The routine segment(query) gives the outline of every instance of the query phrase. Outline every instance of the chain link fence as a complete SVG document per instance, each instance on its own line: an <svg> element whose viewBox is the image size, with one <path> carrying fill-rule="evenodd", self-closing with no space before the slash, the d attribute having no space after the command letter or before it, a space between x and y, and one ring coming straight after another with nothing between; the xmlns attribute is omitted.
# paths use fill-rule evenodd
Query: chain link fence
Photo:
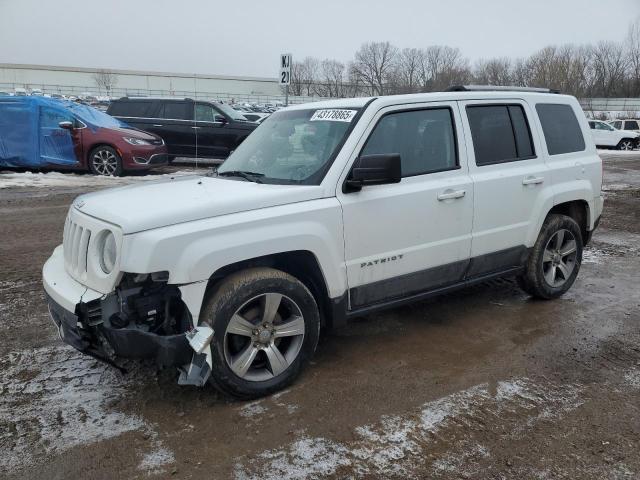
<svg viewBox="0 0 640 480"><path fill-rule="evenodd" d="M218 101L226 103L236 103L269 104L285 103L285 95L271 95L247 93L248 94L183 90L157 90L114 87L108 92L95 86L80 87L76 86L39 84L26 85L21 83L0 83L0 90L9 93L15 92L16 88L25 89L27 93L36 88L49 95L54 93L69 96L88 96L117 98L128 96L171 97ZM297 104L323 100L323 97L303 96L295 96L289 95L289 104Z"/></svg>

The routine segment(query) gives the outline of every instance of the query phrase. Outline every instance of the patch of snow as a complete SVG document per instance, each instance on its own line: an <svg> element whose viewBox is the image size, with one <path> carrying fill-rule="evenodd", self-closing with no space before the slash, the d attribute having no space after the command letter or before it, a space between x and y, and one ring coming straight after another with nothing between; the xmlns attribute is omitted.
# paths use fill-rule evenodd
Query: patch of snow
<svg viewBox="0 0 640 480"><path fill-rule="evenodd" d="M587 249L583 250L582 263L602 264L609 255L606 252L592 248Z"/></svg>
<svg viewBox="0 0 640 480"><path fill-rule="evenodd" d="M105 366L67 346L52 346L13 352L0 359L0 445L4 446L0 451L0 471L11 471L19 467L32 464L46 454L58 454L75 446L88 444L120 435L126 432L149 428L140 416L125 413L110 407L111 403L123 397L129 385L140 381L135 374L123 378L111 367Z"/></svg>
<svg viewBox="0 0 640 480"><path fill-rule="evenodd" d="M156 446L156 448L150 452L144 455L138 467L139 470L147 471L147 473L156 475L164 472L164 467L175 462L174 452L162 446Z"/></svg>
<svg viewBox="0 0 640 480"><path fill-rule="evenodd" d="M263 400L259 400L247 404L242 407L239 412L240 416L247 418L251 418L257 416L266 412L267 408L262 404Z"/></svg>
<svg viewBox="0 0 640 480"><path fill-rule="evenodd" d="M471 478L473 472L469 472L468 464L472 458L489 458L490 455L487 449L481 445L472 445L470 446L462 445L454 452L448 453L434 462L433 467L436 472L443 473L458 474L463 473L467 475L463 478Z"/></svg>
<svg viewBox="0 0 640 480"><path fill-rule="evenodd" d="M600 149L596 152L604 159L615 159L615 157L636 157L640 158L640 150L632 150L628 151L620 150L612 150Z"/></svg>
<svg viewBox="0 0 640 480"><path fill-rule="evenodd" d="M235 477L239 480L249 480L265 478L284 480L304 480L321 476L329 476L334 474L340 466L350 466L350 462L346 457L348 453L346 447L326 439L320 438L307 438L303 437L292 444L287 450L275 451L267 451L258 455L257 461L267 463L269 468L257 474L252 474L245 471L241 465L236 465Z"/></svg>
<svg viewBox="0 0 640 480"><path fill-rule="evenodd" d="M83 187L90 186L105 187L120 186L140 182L159 180L165 180L172 177L197 174L198 171L188 170L167 174L154 174L125 176L121 177L101 176L87 174L52 172L43 173L41 172L22 172L0 171L0 189L16 187L32 187L36 188L45 187Z"/></svg>
<svg viewBox="0 0 640 480"><path fill-rule="evenodd" d="M626 190L632 189L633 187L632 185L624 183L620 183L618 184L608 184L602 185L602 191L605 192L610 192Z"/></svg>
<svg viewBox="0 0 640 480"><path fill-rule="evenodd" d="M359 427L354 430L354 440L341 443L331 441L323 437L313 438L303 436L282 449L268 450L256 456L238 458L234 474L238 480L300 479L321 476L339 476L340 468L348 466L358 476L395 477L411 477L418 466L422 469L428 466L425 462L431 444L450 430L463 429L477 421L484 422L493 417L500 417L517 411L529 419L524 426L531 425L541 419L558 418L581 405L580 395L581 387L569 384L558 385L545 383L537 383L524 377L506 382L499 382L494 390L487 384L481 384L424 404L419 410L401 415L384 416L376 423ZM433 461L431 467L435 471L456 470L459 466L449 454ZM482 446L472 446L467 453L468 457L486 457L491 454Z"/></svg>
<svg viewBox="0 0 640 480"><path fill-rule="evenodd" d="M626 373L624 377L625 383L629 386L635 389L640 389L640 370L636 369L635 369Z"/></svg>

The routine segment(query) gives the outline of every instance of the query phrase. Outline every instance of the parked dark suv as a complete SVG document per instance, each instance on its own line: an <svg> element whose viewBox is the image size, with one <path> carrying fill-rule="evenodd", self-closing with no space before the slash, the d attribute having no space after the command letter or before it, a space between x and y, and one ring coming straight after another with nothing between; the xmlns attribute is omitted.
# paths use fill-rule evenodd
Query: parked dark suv
<svg viewBox="0 0 640 480"><path fill-rule="evenodd" d="M195 157L226 158L258 125L248 121L240 113L224 104L180 98L124 97L112 102L108 109L107 113L139 129L153 133L163 138L168 149L170 159L180 156Z"/></svg>

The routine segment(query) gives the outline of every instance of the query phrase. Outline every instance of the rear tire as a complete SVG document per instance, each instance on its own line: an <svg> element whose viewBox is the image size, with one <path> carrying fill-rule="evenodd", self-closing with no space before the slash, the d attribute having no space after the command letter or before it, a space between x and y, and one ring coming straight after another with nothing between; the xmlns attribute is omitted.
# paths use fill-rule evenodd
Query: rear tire
<svg viewBox="0 0 640 480"><path fill-rule="evenodd" d="M89 169L93 174L103 176L121 176L123 173L122 159L115 149L106 145L101 145L93 149L88 156Z"/></svg>
<svg viewBox="0 0 640 480"><path fill-rule="evenodd" d="M212 364L210 383L224 394L241 399L251 399L271 394L290 385L312 358L318 342L320 325L319 309L313 295L302 282L287 273L271 268L252 268L235 273L226 279L209 297L203 310L202 320L214 329L214 338L211 344Z"/></svg>
<svg viewBox="0 0 640 480"><path fill-rule="evenodd" d="M573 218L564 215L552 214L546 218L535 244L527 260L525 271L518 279L518 283L525 292L537 298L544 299L552 299L560 297L573 285L581 265L583 249L583 241L580 227Z"/></svg>

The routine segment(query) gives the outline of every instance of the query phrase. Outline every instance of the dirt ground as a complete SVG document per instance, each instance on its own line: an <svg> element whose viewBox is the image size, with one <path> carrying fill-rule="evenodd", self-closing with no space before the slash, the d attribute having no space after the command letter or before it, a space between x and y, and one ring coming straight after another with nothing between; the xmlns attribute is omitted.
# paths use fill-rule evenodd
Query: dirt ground
<svg viewBox="0 0 640 480"><path fill-rule="evenodd" d="M576 284L565 297L552 302L532 301L509 280L495 281L434 300L362 318L323 339L313 364L289 390L256 402L230 402L211 389L177 387L175 372L132 363L126 377L62 344L48 318L41 285L41 267L55 246L61 243L64 217L74 196L91 188L91 176L70 186L0 188L0 477L9 479L132 478L256 479L350 478L523 478L609 479L640 478L640 155L605 155L605 210L601 226L589 247ZM184 165L162 173L194 168Z"/></svg>

